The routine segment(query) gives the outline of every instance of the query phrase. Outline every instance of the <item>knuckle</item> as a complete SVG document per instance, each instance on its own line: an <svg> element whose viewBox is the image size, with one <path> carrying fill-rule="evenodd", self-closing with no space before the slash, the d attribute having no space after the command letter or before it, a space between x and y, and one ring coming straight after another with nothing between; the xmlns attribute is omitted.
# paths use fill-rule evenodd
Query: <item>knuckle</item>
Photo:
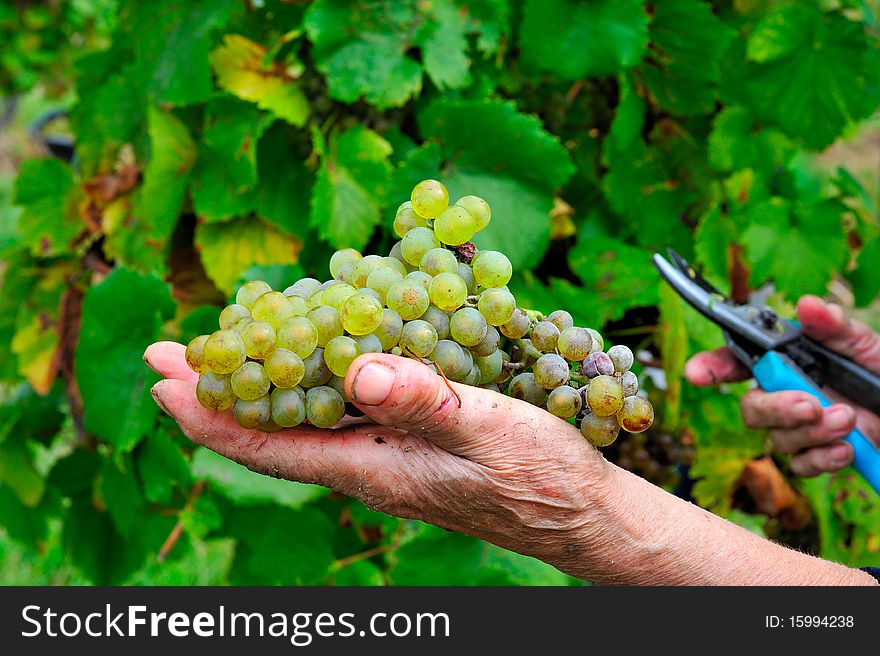
<svg viewBox="0 0 880 656"><path fill-rule="evenodd" d="M758 428L762 427L761 417L762 411L762 407L766 394L757 390L753 390L745 394L742 398L740 404L741 413L745 424L751 428Z"/></svg>
<svg viewBox="0 0 880 656"><path fill-rule="evenodd" d="M769 433L774 449L781 453L790 455L796 453L802 448L793 437L792 431L781 429L771 429Z"/></svg>

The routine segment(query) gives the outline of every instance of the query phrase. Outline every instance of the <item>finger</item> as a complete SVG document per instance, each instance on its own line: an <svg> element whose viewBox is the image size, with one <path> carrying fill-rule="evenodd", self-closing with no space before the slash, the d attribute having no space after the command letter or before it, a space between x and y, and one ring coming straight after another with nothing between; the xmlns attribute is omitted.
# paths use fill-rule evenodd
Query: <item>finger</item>
<svg viewBox="0 0 880 656"><path fill-rule="evenodd" d="M741 412L746 425L753 428L793 428L816 423L822 418L821 406L816 398L803 392L791 391L768 393L758 390L751 390L741 399Z"/></svg>
<svg viewBox="0 0 880 656"><path fill-rule="evenodd" d="M800 454L793 456L791 460L791 470L800 477L811 477L822 473L836 471L852 463L853 453L852 446L845 442L839 442L829 445L812 448Z"/></svg>
<svg viewBox="0 0 880 656"><path fill-rule="evenodd" d="M143 354L143 359L151 369L165 378L178 380L194 384L198 381L198 374L189 367L185 359L185 346L176 342L162 341L150 345Z"/></svg>
<svg viewBox="0 0 880 656"><path fill-rule="evenodd" d="M863 323L847 318L843 308L838 305L827 303L815 296L804 296L799 300L797 308L799 320L805 333L831 349L861 364L871 370L880 373L880 336Z"/></svg>
<svg viewBox="0 0 880 656"><path fill-rule="evenodd" d="M750 372L726 347L709 352L702 352L695 355L686 363L684 373L688 381L697 386L707 386L724 382L739 381L751 377Z"/></svg>
<svg viewBox="0 0 880 656"><path fill-rule="evenodd" d="M818 422L794 428L771 430L770 435L775 448L782 453L794 454L806 449L824 445L839 440L849 434L855 428L857 416L854 410L845 404L837 404L822 410L820 418Z"/></svg>

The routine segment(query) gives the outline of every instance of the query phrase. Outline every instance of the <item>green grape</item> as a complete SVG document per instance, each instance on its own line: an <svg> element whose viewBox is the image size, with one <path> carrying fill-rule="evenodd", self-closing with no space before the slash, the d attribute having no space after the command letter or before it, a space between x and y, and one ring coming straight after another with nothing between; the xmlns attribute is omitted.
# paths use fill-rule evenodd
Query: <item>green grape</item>
<svg viewBox="0 0 880 656"><path fill-rule="evenodd" d="M328 386L318 386L307 390L305 402L306 410L306 417L311 424L320 428L328 428L338 423L343 417L345 413L345 402L342 396L334 389Z"/></svg>
<svg viewBox="0 0 880 656"><path fill-rule="evenodd" d="M291 388L297 386L304 376L305 368L303 361L295 352L286 348L276 348L265 360L263 365L266 373L271 382L278 388Z"/></svg>
<svg viewBox="0 0 880 656"><path fill-rule="evenodd" d="M270 394L272 420L280 426L285 427L293 427L299 425L305 418L305 392L299 387L286 388L277 388Z"/></svg>
<svg viewBox="0 0 880 656"><path fill-rule="evenodd" d="M551 352L555 350L557 345L560 332L556 325L546 320L538 322L531 330L530 339L532 344L535 348L543 353Z"/></svg>
<svg viewBox="0 0 880 656"><path fill-rule="evenodd" d="M454 380L467 367L466 372L470 370L471 363L466 359L463 348L454 341L446 339L440 339L432 351L428 356L428 359L435 363L443 372L447 377Z"/></svg>
<svg viewBox="0 0 880 656"><path fill-rule="evenodd" d="M568 363L560 356L553 353L548 353L541 356L534 364L532 369L536 382L546 389L554 389L568 382L570 372Z"/></svg>
<svg viewBox="0 0 880 656"><path fill-rule="evenodd" d="M393 227L395 234L402 239L408 231L416 227L425 227L427 224L427 219L415 213L411 201L405 201L398 209L393 223Z"/></svg>
<svg viewBox="0 0 880 656"><path fill-rule="evenodd" d="M488 324L483 316L477 309L465 307L458 310L453 314L450 320L450 333L453 339L463 346L474 346L480 343L485 336L488 328Z"/></svg>
<svg viewBox="0 0 880 656"><path fill-rule="evenodd" d="M324 290L320 289L311 296L309 297L307 302L309 310L322 306L323 304L322 299L323 301Z"/></svg>
<svg viewBox="0 0 880 656"><path fill-rule="evenodd" d="M343 326L341 321L340 314L336 309L329 306L322 305L309 311L307 318L312 321L317 331L317 346L323 348L332 338L343 334Z"/></svg>
<svg viewBox="0 0 880 656"><path fill-rule="evenodd" d="M433 279L433 277L423 272L419 271L412 271L405 276L405 279L417 282L424 287L427 292Z"/></svg>
<svg viewBox="0 0 880 656"><path fill-rule="evenodd" d="M298 281L284 290L284 294L288 296L298 296L305 299L309 298L315 293L321 289L321 282L313 278L303 278ZM268 289L264 291L271 291Z"/></svg>
<svg viewBox="0 0 880 656"><path fill-rule="evenodd" d="M450 317L447 313L433 305L429 305L426 311L421 315L420 319L426 321L434 326L439 339L444 339L448 337L449 333L449 321Z"/></svg>
<svg viewBox="0 0 880 656"><path fill-rule="evenodd" d="M457 266L457 274L465 281L469 295L475 294L477 286L471 267L460 261Z"/></svg>
<svg viewBox="0 0 880 656"><path fill-rule="evenodd" d="M251 313L247 308L239 304L232 304L222 310L219 317L219 325L222 330L237 330L241 328L246 324L253 320Z"/></svg>
<svg viewBox="0 0 880 656"><path fill-rule="evenodd" d="M481 251L472 263L473 272L477 285L486 288L503 287L509 282L512 276L512 265L507 257L502 253L495 251Z"/></svg>
<svg viewBox="0 0 880 656"><path fill-rule="evenodd" d="M292 307L293 312L292 316L299 316L304 317L307 313L309 309L308 301L298 296L287 296L291 309Z"/></svg>
<svg viewBox="0 0 880 656"><path fill-rule="evenodd" d="M231 385L231 376L208 371L200 375L196 388L197 399L204 408L214 411L223 411L231 408L236 398Z"/></svg>
<svg viewBox="0 0 880 656"><path fill-rule="evenodd" d="M341 283L325 290L322 296L322 304L332 307L340 312L344 302L359 291L352 286L345 283Z"/></svg>
<svg viewBox="0 0 880 656"><path fill-rule="evenodd" d="M615 372L622 373L629 371L634 361L634 357L632 352L626 345L615 345L610 348L607 353L614 366Z"/></svg>
<svg viewBox="0 0 880 656"><path fill-rule="evenodd" d="M400 262L402 266L406 269L409 265L403 256L401 248L401 241L396 241L393 245L389 253L389 255L387 256Z"/></svg>
<svg viewBox="0 0 880 656"><path fill-rule="evenodd" d="M330 340L324 350L324 358L325 362L332 373L338 376L344 377L350 365L361 353L359 346L352 338L345 336L337 336Z"/></svg>
<svg viewBox="0 0 880 656"><path fill-rule="evenodd" d="M203 348L203 361L213 372L221 374L230 374L243 364L246 358L246 341L243 341L243 335L236 331L230 330L219 330L210 335L205 342Z"/></svg>
<svg viewBox="0 0 880 656"><path fill-rule="evenodd" d="M489 288L480 295L478 302L478 308L491 326L499 326L505 324L512 318L516 309L516 301L512 293L503 288Z"/></svg>
<svg viewBox="0 0 880 656"><path fill-rule="evenodd" d="M384 349L380 339L373 333L365 335L352 337L362 353L382 353ZM383 318L384 316L384 309L383 311Z"/></svg>
<svg viewBox="0 0 880 656"><path fill-rule="evenodd" d="M367 280L370 274L377 269L386 266L384 258L378 255L367 255L357 262L352 273L354 279L350 284L356 288L359 289L367 286Z"/></svg>
<svg viewBox="0 0 880 656"><path fill-rule="evenodd" d="M483 230L489 223L491 219L491 210L489 204L483 199L477 196L471 195L460 198L455 204L467 210L473 218L476 232Z"/></svg>
<svg viewBox="0 0 880 656"><path fill-rule="evenodd" d="M449 311L457 309L463 305L467 297L467 290L466 283L455 273L444 272L435 276L431 282L428 289L430 300L434 305L443 310Z"/></svg>
<svg viewBox="0 0 880 656"><path fill-rule="evenodd" d="M377 293L382 303L386 301L388 291L390 287L404 278L404 275L397 270L390 267L383 267L377 269L370 273L367 280L367 287Z"/></svg>
<svg viewBox="0 0 880 656"><path fill-rule="evenodd" d="M255 301L251 311L254 320L268 323L277 330L281 322L296 315L295 311L288 298L280 292L271 291L262 295Z"/></svg>
<svg viewBox="0 0 880 656"><path fill-rule="evenodd" d="M388 351L398 344L403 325L403 321L398 313L393 310L385 308L382 314L382 321L379 327L372 332L379 340L382 346L382 351Z"/></svg>
<svg viewBox="0 0 880 656"><path fill-rule="evenodd" d="M564 419L569 419L575 417L582 408L582 398L579 391L567 385L562 385L552 390L548 397L546 405L548 411L555 415Z"/></svg>
<svg viewBox="0 0 880 656"><path fill-rule="evenodd" d="M472 353L466 348L462 348L462 352L464 361L462 369L458 373L457 382L464 382L469 373L474 365L474 358Z"/></svg>
<svg viewBox="0 0 880 656"><path fill-rule="evenodd" d="M625 397L635 396L639 390L639 384L638 377L631 371L626 371L621 375L620 380L624 393Z"/></svg>
<svg viewBox="0 0 880 656"><path fill-rule="evenodd" d="M479 386L480 388L490 390L497 393L501 393L501 389L497 383L493 381L486 384L480 384Z"/></svg>
<svg viewBox="0 0 880 656"><path fill-rule="evenodd" d="M358 293L348 298L342 306L341 319L343 328L352 335L366 335L378 328L382 321L383 307L380 301L366 294Z"/></svg>
<svg viewBox="0 0 880 656"><path fill-rule="evenodd" d="M556 310L550 314L547 318L550 322L557 326L560 332L573 326L574 324L571 314L564 310Z"/></svg>
<svg viewBox="0 0 880 656"><path fill-rule="evenodd" d="M456 246L468 242L474 235L476 226L473 217L465 208L453 205L447 208L434 221L434 232L441 243Z"/></svg>
<svg viewBox="0 0 880 656"><path fill-rule="evenodd" d="M623 389L619 380L613 376L601 375L591 379L587 393L587 401L592 412L602 418L616 414L622 407L624 403Z"/></svg>
<svg viewBox="0 0 880 656"><path fill-rule="evenodd" d="M590 353L600 352L604 351L604 340L600 333L593 329L587 328L586 330L589 332L593 340L592 348Z"/></svg>
<svg viewBox="0 0 880 656"><path fill-rule="evenodd" d="M425 311L429 304L429 293L419 282L407 278L395 284L389 289L386 300L388 308L398 313L403 320L408 321L419 318Z"/></svg>
<svg viewBox="0 0 880 656"><path fill-rule="evenodd" d="M406 276L409 270L405 264L399 260L393 257L388 256L383 258L383 261L386 267L398 272L402 276L400 277Z"/></svg>
<svg viewBox="0 0 880 656"><path fill-rule="evenodd" d="M483 385L493 382L502 373L503 361L502 351L496 349L494 352L486 356L482 356L474 355L473 360L480 373L478 384Z"/></svg>
<svg viewBox="0 0 880 656"><path fill-rule="evenodd" d="M340 266L336 278L340 281L347 284L352 285L354 281L354 269L357 263L358 262L346 262Z"/></svg>
<svg viewBox="0 0 880 656"><path fill-rule="evenodd" d="M630 396L625 398L622 407L616 414L616 416L621 426L627 431L631 433L640 433L646 430L652 425L654 418L654 410L652 405L647 399L637 396Z"/></svg>
<svg viewBox="0 0 880 656"><path fill-rule="evenodd" d="M376 291L366 287L358 290L359 294L372 298L378 302L382 305L382 299Z"/></svg>
<svg viewBox="0 0 880 656"><path fill-rule="evenodd" d="M200 335L189 342L185 352L185 359L189 367L197 373L204 373L210 370L204 360L204 346L209 337L208 335Z"/></svg>
<svg viewBox="0 0 880 656"><path fill-rule="evenodd" d="M268 393L271 383L269 377L261 364L254 362L246 362L231 375L231 383L233 391L238 398L246 400L254 400L263 396Z"/></svg>
<svg viewBox="0 0 880 656"><path fill-rule="evenodd" d="M292 351L301 358L305 358L312 353L317 345L318 336L317 329L309 318L302 316L296 316L282 323L277 334L277 347Z"/></svg>
<svg viewBox="0 0 880 656"><path fill-rule="evenodd" d="M523 337L528 333L531 326L531 321L527 314L521 309L517 307L509 320L500 326L500 330L503 335L512 339L518 339Z"/></svg>
<svg viewBox="0 0 880 656"><path fill-rule="evenodd" d="M303 358L304 370L304 375L300 382L300 387L306 389L326 384L329 380L332 374L324 359L324 349L319 347L314 350L308 357Z"/></svg>
<svg viewBox="0 0 880 656"><path fill-rule="evenodd" d="M247 400L239 398L232 406L232 412L235 419L242 427L251 429L256 428L270 420L271 416L271 406L270 397L266 394L254 400Z"/></svg>
<svg viewBox="0 0 880 656"><path fill-rule="evenodd" d="M496 377L495 382L499 384L503 383L510 379L512 375L507 365L509 365L510 361L510 355L506 352L500 349L498 350L501 354L502 362L502 368L500 374Z"/></svg>
<svg viewBox="0 0 880 656"><path fill-rule="evenodd" d="M580 430L589 443L597 447L604 447L613 443L619 434L620 426L615 416L611 415L606 417L602 417L592 412L588 412L581 421Z"/></svg>
<svg viewBox="0 0 880 656"><path fill-rule="evenodd" d="M467 375L461 383L472 386L476 386L480 378L480 370L476 364L472 364L471 368Z"/></svg>
<svg viewBox="0 0 880 656"><path fill-rule="evenodd" d="M473 355L485 357L492 354L498 347L500 340L500 335L496 328L490 325L486 329L486 334L480 342L469 349Z"/></svg>
<svg viewBox="0 0 880 656"><path fill-rule="evenodd" d="M339 280L331 279L322 283L321 288L322 291L325 291L331 287L336 286L342 284L346 284Z"/></svg>
<svg viewBox="0 0 880 656"><path fill-rule="evenodd" d="M410 230L403 238L401 242L401 251L406 261L413 266L418 266L425 254L432 249L440 246L439 240L432 229L425 227L417 227Z"/></svg>
<svg viewBox="0 0 880 656"><path fill-rule="evenodd" d="M438 335L436 330L433 325L423 320L413 320L404 325L400 337L399 344L404 353L414 355L421 358L427 357L434 349L438 341Z"/></svg>
<svg viewBox="0 0 880 656"><path fill-rule="evenodd" d="M326 385L337 391L337 392L343 399L347 403L352 402L345 390L344 381L344 377L337 376L333 375Z"/></svg>
<svg viewBox="0 0 880 656"><path fill-rule="evenodd" d="M562 330L559 335L557 342L557 348L562 356L568 360L573 362L583 360L589 356L592 346L592 338L586 329L577 327L569 327Z"/></svg>
<svg viewBox="0 0 880 656"><path fill-rule="evenodd" d="M438 181L429 179L420 182L413 188L411 196L411 205L416 214L427 219L432 219L437 217L447 208L449 200L448 193L445 186Z"/></svg>
<svg viewBox="0 0 880 656"><path fill-rule="evenodd" d="M331 256L329 263L329 270L332 277L338 280L340 268L345 264L350 263L355 263L364 257L358 251L352 248L345 248L334 252Z"/></svg>
<svg viewBox="0 0 880 656"><path fill-rule="evenodd" d="M432 276L436 276L441 273L456 273L458 269L458 262L454 254L450 250L443 248L434 248L425 253L421 260L419 270Z"/></svg>
<svg viewBox="0 0 880 656"><path fill-rule="evenodd" d="M522 400L542 408L546 403L548 394L545 389L537 383L533 374L529 372L519 374L512 379L507 390L508 395L514 398Z"/></svg>
<svg viewBox="0 0 880 656"><path fill-rule="evenodd" d="M259 280L255 280L246 283L236 292L236 303L250 310L258 297L267 292L271 291L271 287L266 282Z"/></svg>
<svg viewBox="0 0 880 656"><path fill-rule="evenodd" d="M262 360L272 352L276 346L277 339L275 329L267 322L255 321L246 325L241 331L241 337L246 348L246 354L249 358Z"/></svg>

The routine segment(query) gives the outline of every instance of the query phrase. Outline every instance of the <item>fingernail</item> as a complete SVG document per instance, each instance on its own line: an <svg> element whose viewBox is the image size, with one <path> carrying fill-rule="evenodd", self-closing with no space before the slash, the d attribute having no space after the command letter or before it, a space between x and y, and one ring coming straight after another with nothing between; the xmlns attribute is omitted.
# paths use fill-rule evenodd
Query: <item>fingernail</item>
<svg viewBox="0 0 880 656"><path fill-rule="evenodd" d="M396 377L395 371L387 366L377 363L368 363L360 369L356 375L352 388L352 395L355 402L365 405L374 406L380 405L386 401L392 392Z"/></svg>
<svg viewBox="0 0 880 656"><path fill-rule="evenodd" d="M834 465L840 467L849 463L850 457L849 447L844 444L836 444L831 449L831 458Z"/></svg>
<svg viewBox="0 0 880 656"><path fill-rule="evenodd" d="M157 388L158 388L158 383L151 388L151 394L155 402L166 415L172 416L168 409L163 402Z"/></svg>
<svg viewBox="0 0 880 656"><path fill-rule="evenodd" d="M837 406L828 411L825 422L828 429L832 431L841 431L850 428L853 417L849 408L845 406Z"/></svg>
<svg viewBox="0 0 880 656"><path fill-rule="evenodd" d="M817 418L817 404L808 400L803 400L794 404L792 411L794 418L801 421L809 421Z"/></svg>

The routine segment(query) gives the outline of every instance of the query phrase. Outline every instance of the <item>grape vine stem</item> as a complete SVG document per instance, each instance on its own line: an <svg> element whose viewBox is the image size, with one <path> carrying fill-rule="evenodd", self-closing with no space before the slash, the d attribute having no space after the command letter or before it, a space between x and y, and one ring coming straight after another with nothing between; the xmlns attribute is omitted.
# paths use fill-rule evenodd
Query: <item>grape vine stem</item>
<svg viewBox="0 0 880 656"><path fill-rule="evenodd" d="M204 480L196 482L191 491L189 498L184 506L178 513L179 519L161 547L157 556L158 562L163 562L170 553L183 534L184 527L182 519L179 517L185 512L192 511L195 503L204 491L206 484Z"/></svg>

